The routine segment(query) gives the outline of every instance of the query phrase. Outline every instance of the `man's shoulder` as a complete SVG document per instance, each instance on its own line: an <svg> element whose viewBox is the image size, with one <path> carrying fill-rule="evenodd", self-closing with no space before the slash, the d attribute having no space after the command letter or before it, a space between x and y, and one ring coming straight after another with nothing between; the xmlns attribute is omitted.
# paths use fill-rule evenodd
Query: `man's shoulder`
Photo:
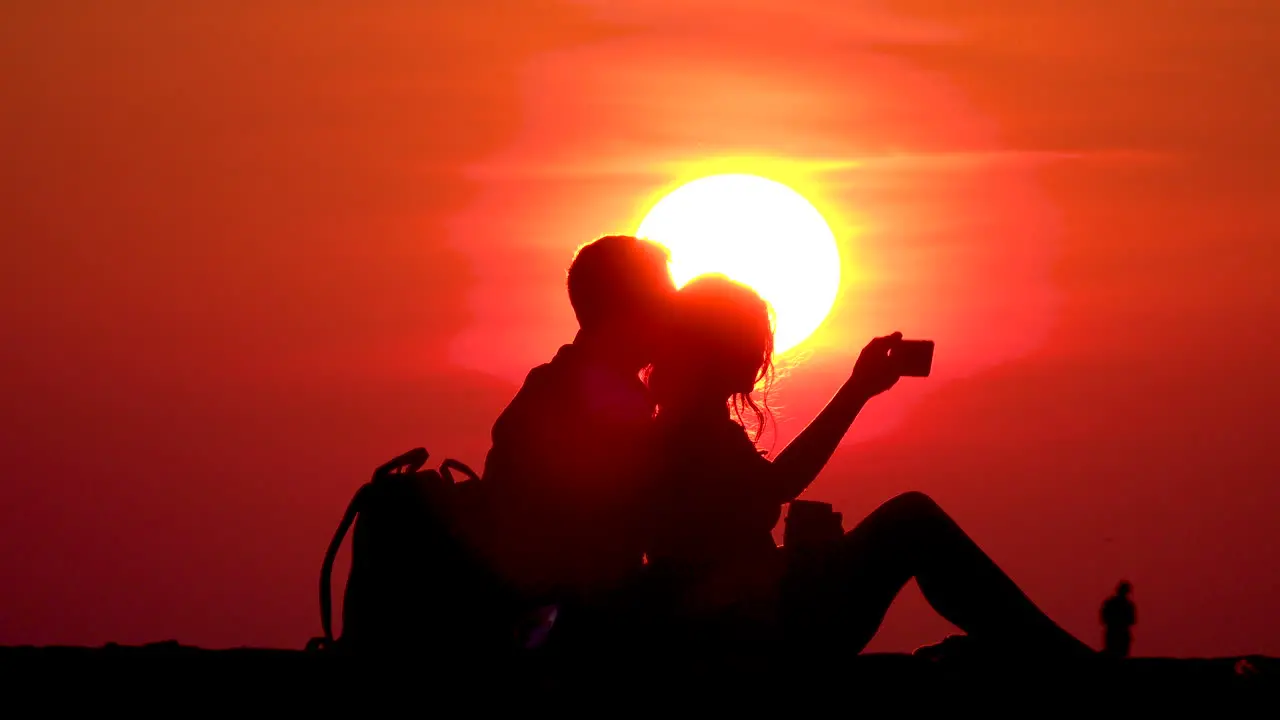
<svg viewBox="0 0 1280 720"><path fill-rule="evenodd" d="M563 391L583 375L583 365L572 345L563 345L552 359L531 369L527 374L521 388L521 392L530 391L552 390Z"/></svg>
<svg viewBox="0 0 1280 720"><path fill-rule="evenodd" d="M645 385L637 376L628 380L602 366L598 361L572 345L564 345L551 360L530 370L516 396L500 416L498 426L552 425L551 432L595 423L631 425L638 420L648 421L651 416Z"/></svg>
<svg viewBox="0 0 1280 720"><path fill-rule="evenodd" d="M552 407L562 405L573 390L577 378L581 374L571 346L566 345L549 361L534 367L527 373L523 382L515 396L499 418L499 424L510 422L513 415L523 415L526 408L538 408L539 413L546 411L548 404Z"/></svg>

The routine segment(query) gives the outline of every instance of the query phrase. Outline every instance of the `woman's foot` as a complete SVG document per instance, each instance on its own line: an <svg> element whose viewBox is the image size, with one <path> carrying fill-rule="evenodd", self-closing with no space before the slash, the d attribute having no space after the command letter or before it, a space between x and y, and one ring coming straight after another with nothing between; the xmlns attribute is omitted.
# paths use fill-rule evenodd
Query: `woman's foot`
<svg viewBox="0 0 1280 720"><path fill-rule="evenodd" d="M987 664L1011 661L1016 658L1026 659L1031 656L1037 656L1044 660L1069 663L1088 662L1101 656L1098 653L1082 643L1075 641L1067 647L1052 653L1037 653L1026 650L1003 647L962 634L953 634L946 637L939 643L922 646L912 652L913 657L921 658L931 662L962 663L978 663Z"/></svg>
<svg viewBox="0 0 1280 720"><path fill-rule="evenodd" d="M961 634L954 634L946 636L941 642L919 647L912 652L912 656L932 662L947 662L991 659L990 649L984 647L970 636Z"/></svg>

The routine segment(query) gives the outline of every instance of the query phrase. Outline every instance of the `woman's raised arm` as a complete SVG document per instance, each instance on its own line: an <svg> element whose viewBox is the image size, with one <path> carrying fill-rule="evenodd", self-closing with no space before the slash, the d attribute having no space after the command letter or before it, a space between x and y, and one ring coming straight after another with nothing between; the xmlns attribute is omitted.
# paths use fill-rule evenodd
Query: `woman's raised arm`
<svg viewBox="0 0 1280 720"><path fill-rule="evenodd" d="M871 398L891 388L900 378L889 356L890 351L902 337L901 332L886 336L875 338L864 347L849 378L820 413L772 462L780 503L790 502L809 486L827 463L865 404Z"/></svg>

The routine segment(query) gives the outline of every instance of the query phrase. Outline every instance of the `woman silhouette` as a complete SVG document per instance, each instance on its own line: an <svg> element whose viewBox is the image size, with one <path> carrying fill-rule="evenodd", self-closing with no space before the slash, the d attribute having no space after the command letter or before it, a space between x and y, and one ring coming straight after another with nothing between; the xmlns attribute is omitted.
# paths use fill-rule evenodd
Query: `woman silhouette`
<svg viewBox="0 0 1280 720"><path fill-rule="evenodd" d="M665 579L667 609L700 627L721 627L718 644L726 637L797 639L797 628L813 626L813 602L792 603L788 598L823 596L832 612L821 614L821 636L836 638L843 652L860 652L876 633L891 602L912 577L938 614L966 632L929 650L973 648L998 652L1093 655L1092 650L1049 620L939 506L923 493L909 492L890 499L831 545L822 570L802 583L788 554L776 547L771 534L785 504L795 499L818 475L866 402L898 382L889 354L901 333L873 339L863 350L848 380L814 421L771 461L762 456L740 419L749 410L763 423L767 414L754 397L755 387L772 376L773 329L770 308L756 292L719 274L696 278L679 290L672 330L646 377L658 409L656 419L662 469L657 475L655 520L648 555L651 573Z"/></svg>

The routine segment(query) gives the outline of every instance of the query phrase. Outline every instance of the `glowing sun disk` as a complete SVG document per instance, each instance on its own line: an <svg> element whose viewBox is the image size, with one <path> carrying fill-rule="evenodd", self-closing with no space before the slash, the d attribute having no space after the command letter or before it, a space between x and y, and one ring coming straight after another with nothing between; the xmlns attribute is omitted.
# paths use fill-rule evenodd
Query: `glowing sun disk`
<svg viewBox="0 0 1280 720"><path fill-rule="evenodd" d="M720 273L752 287L773 306L776 321L775 352L781 354L803 342L823 323L834 303L840 286L840 258L835 238L825 219L811 203L786 185L751 174L712 175L684 184L661 199L646 215L635 234L660 242L670 250L672 275L679 286L704 273Z"/></svg>

